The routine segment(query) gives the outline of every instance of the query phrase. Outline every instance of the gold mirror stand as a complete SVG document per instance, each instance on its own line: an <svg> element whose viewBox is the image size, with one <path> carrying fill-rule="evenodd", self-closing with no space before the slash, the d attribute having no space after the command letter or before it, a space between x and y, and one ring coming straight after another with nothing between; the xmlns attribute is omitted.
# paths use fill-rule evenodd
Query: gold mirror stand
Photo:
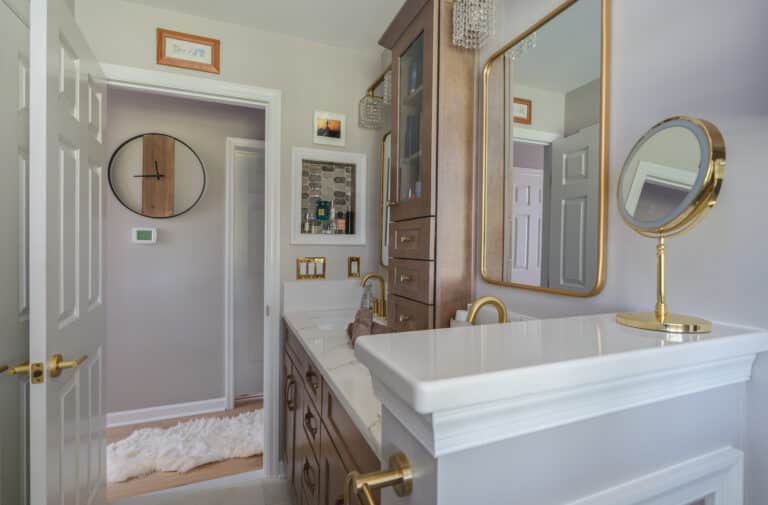
<svg viewBox="0 0 768 505"><path fill-rule="evenodd" d="M657 247L657 300L654 312L619 313L616 321L623 325L640 329L676 333L707 333L712 331L712 325L709 321L695 317L669 313L666 298L665 236L659 236Z"/></svg>

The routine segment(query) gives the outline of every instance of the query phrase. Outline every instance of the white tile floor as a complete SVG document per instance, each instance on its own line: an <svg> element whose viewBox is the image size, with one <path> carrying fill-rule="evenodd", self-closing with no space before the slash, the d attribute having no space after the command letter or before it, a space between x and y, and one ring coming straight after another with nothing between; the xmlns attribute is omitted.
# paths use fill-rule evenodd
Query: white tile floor
<svg viewBox="0 0 768 505"><path fill-rule="evenodd" d="M208 505L212 504L221 505L291 505L287 482L283 480L267 480L259 477L260 472L254 472L210 481L117 501L111 505Z"/></svg>

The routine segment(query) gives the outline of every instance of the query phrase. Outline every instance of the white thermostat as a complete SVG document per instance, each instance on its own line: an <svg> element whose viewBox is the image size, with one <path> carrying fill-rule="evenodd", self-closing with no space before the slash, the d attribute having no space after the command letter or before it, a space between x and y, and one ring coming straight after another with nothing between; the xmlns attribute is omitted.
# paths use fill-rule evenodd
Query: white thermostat
<svg viewBox="0 0 768 505"><path fill-rule="evenodd" d="M157 230L154 228L132 228L132 242L138 244L155 244L157 241Z"/></svg>

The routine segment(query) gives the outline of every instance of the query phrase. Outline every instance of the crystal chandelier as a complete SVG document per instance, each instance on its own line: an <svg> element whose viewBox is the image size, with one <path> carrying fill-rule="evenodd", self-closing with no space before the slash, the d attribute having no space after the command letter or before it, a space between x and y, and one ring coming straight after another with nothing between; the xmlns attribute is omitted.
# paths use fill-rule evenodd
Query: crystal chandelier
<svg viewBox="0 0 768 505"><path fill-rule="evenodd" d="M483 46L488 39L494 34L495 22L495 0L453 0L453 45L469 49L477 49Z"/></svg>
<svg viewBox="0 0 768 505"><path fill-rule="evenodd" d="M366 95L359 101L359 119L358 123L361 128L372 129L378 129L383 127L386 118L387 106L391 104L391 81L392 71L388 70L368 88ZM375 92L381 86L381 95L376 95Z"/></svg>

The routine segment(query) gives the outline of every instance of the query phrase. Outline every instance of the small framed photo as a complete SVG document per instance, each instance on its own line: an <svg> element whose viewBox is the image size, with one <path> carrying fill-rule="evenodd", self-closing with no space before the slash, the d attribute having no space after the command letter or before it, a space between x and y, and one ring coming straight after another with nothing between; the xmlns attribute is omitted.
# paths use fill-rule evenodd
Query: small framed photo
<svg viewBox="0 0 768 505"><path fill-rule="evenodd" d="M515 123L530 125L532 122L532 100L517 97L513 99L513 115Z"/></svg>
<svg viewBox="0 0 768 505"><path fill-rule="evenodd" d="M157 33L157 64L220 74L220 40L158 28Z"/></svg>
<svg viewBox="0 0 768 505"><path fill-rule="evenodd" d="M315 144L343 147L346 143L346 132L347 126L346 115L333 113L322 111L315 111L313 125L313 140Z"/></svg>

